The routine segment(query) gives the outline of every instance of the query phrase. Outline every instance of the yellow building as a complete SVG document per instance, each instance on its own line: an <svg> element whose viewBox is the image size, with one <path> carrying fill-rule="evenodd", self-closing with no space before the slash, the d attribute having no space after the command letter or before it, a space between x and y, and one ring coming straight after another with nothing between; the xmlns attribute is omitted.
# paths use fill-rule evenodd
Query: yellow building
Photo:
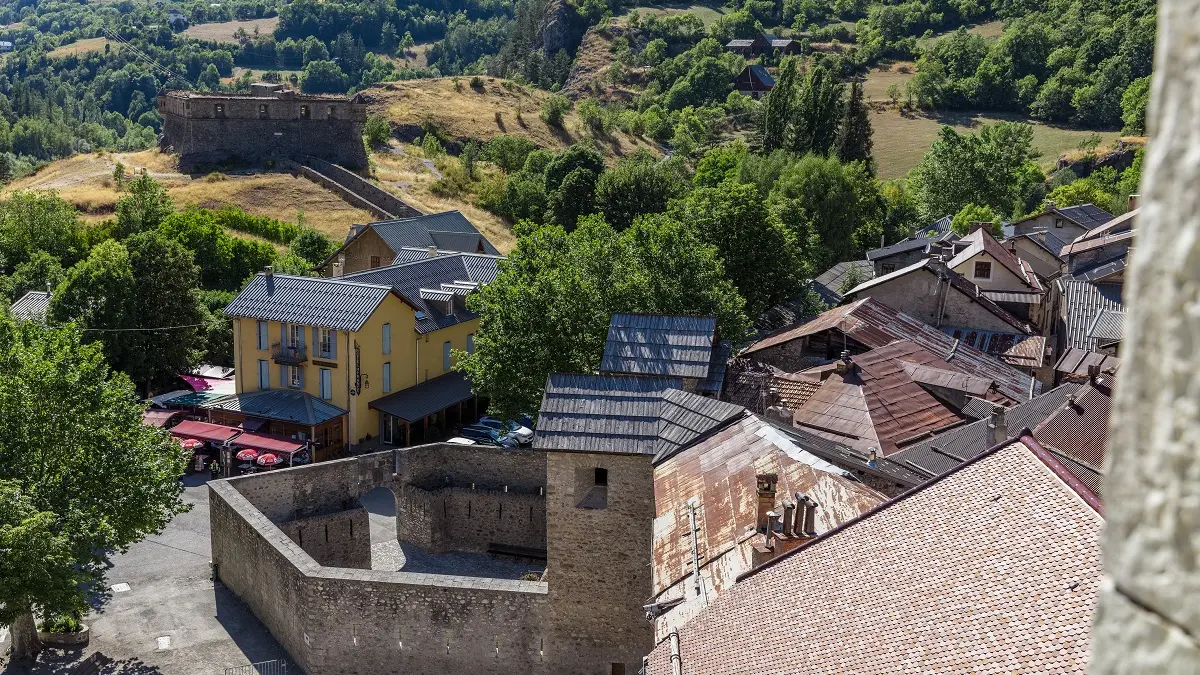
<svg viewBox="0 0 1200 675"><path fill-rule="evenodd" d="M403 445L441 438L456 424L472 421L484 409L472 394L469 381L454 370L454 350L471 352L478 319L465 305L466 295L495 278L500 256L454 253L376 269L335 279L276 275L269 271L256 276L225 310L233 321L236 394L208 403L213 421L314 442L317 461L343 455L348 446Z"/></svg>

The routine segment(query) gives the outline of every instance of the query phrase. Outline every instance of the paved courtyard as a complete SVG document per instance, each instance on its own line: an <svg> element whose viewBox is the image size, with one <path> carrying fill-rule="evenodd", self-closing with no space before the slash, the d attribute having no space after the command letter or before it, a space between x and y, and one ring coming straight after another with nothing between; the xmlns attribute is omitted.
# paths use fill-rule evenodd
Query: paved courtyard
<svg viewBox="0 0 1200 675"><path fill-rule="evenodd" d="M189 474L185 479L185 501L192 505L192 510L175 518L163 533L135 544L126 554L114 556L108 575L109 585L128 584L128 590L114 591L104 605L84 619L92 631L90 644L79 650L47 650L32 669L8 663L6 657L0 656L0 675L66 673L77 662L94 652L100 652L115 662L103 672L127 675L224 675L225 668L284 657L285 653L266 629L235 596L221 585L214 586L209 573L210 548L208 492L201 477ZM6 652L11 645L6 632L0 632L0 652Z"/></svg>

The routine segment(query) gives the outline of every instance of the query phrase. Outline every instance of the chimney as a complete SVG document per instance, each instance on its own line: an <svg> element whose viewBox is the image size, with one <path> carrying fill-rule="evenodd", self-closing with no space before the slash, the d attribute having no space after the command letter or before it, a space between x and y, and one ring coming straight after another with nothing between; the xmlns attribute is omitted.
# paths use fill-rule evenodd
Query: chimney
<svg viewBox="0 0 1200 675"><path fill-rule="evenodd" d="M1094 385L1096 384L1101 372L1101 367L1097 364L1090 364L1087 370L1088 374L1089 382Z"/></svg>
<svg viewBox="0 0 1200 675"><path fill-rule="evenodd" d="M342 263L338 261L332 262L332 277L337 278L343 276L343 270Z"/></svg>
<svg viewBox="0 0 1200 675"><path fill-rule="evenodd" d="M1138 202L1141 196L1137 194L1132 194L1128 196L1127 210L1131 211L1138 208Z"/></svg>
<svg viewBox="0 0 1200 675"><path fill-rule="evenodd" d="M268 293L273 293L274 289L274 267L270 265L264 267L264 277Z"/></svg>
<svg viewBox="0 0 1200 675"><path fill-rule="evenodd" d="M1004 407L999 405L994 405L988 423L989 445L993 446L997 445L1008 439L1008 430L1006 420L1006 411Z"/></svg>
<svg viewBox="0 0 1200 675"><path fill-rule="evenodd" d="M756 529L763 531L771 524L769 521L775 501L777 478L776 474L765 474L756 476L757 484L757 510Z"/></svg>
<svg viewBox="0 0 1200 675"><path fill-rule="evenodd" d="M835 365L835 372L839 374L844 374L849 372L852 361L848 350L843 350L839 360Z"/></svg>
<svg viewBox="0 0 1200 675"><path fill-rule="evenodd" d="M50 281L46 281L45 288L46 286L46 292L48 297L52 297L52 286Z"/></svg>
<svg viewBox="0 0 1200 675"><path fill-rule="evenodd" d="M803 536L803 524L808 498L800 492L794 493L796 508L792 524L792 529L786 533L793 537L799 537Z"/></svg>
<svg viewBox="0 0 1200 675"><path fill-rule="evenodd" d="M867 465L872 468L876 467L877 463L878 454L876 448L873 447L868 450L868 458Z"/></svg>
<svg viewBox="0 0 1200 675"><path fill-rule="evenodd" d="M794 503L788 500L783 501L784 513L782 524L782 534L789 537L792 536L794 519L793 521L796 508Z"/></svg>
<svg viewBox="0 0 1200 675"><path fill-rule="evenodd" d="M432 258L437 256L437 252L438 250L436 246L428 246L428 256Z"/></svg>
<svg viewBox="0 0 1200 675"><path fill-rule="evenodd" d="M806 501L806 505L801 533L804 536L815 536L815 518L816 510L819 505L815 500L808 498Z"/></svg>
<svg viewBox="0 0 1200 675"><path fill-rule="evenodd" d="M992 225L992 223L987 221L974 221L969 224L969 234L981 229L986 229L986 231L990 233Z"/></svg>
<svg viewBox="0 0 1200 675"><path fill-rule="evenodd" d="M774 537L777 521L778 523L778 514L773 510L766 513L768 521L764 544L767 549L774 549Z"/></svg>

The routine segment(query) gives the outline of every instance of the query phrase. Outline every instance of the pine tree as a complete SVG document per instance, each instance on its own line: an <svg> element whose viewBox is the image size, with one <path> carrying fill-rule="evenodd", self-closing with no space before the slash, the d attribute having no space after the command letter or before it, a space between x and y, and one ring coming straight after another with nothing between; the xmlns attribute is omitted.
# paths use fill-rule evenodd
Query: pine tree
<svg viewBox="0 0 1200 675"><path fill-rule="evenodd" d="M841 122L843 103L843 87L826 67L817 64L807 75L801 85L791 117L792 122L789 149L800 155L811 153L823 156L829 155L837 140L838 128Z"/></svg>
<svg viewBox="0 0 1200 675"><path fill-rule="evenodd" d="M864 99L862 81L855 80L850 87L849 99L846 105L838 140L837 156L842 162L861 161L871 167L872 139L872 132L867 105Z"/></svg>

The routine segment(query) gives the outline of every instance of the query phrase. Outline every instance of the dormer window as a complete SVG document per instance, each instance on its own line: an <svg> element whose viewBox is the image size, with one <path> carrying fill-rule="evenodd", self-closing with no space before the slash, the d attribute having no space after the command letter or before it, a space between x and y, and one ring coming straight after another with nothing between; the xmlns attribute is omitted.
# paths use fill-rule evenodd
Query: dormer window
<svg viewBox="0 0 1200 675"><path fill-rule="evenodd" d="M985 261L976 261L974 264L974 277L980 279L990 279L992 272L992 266L991 262Z"/></svg>

